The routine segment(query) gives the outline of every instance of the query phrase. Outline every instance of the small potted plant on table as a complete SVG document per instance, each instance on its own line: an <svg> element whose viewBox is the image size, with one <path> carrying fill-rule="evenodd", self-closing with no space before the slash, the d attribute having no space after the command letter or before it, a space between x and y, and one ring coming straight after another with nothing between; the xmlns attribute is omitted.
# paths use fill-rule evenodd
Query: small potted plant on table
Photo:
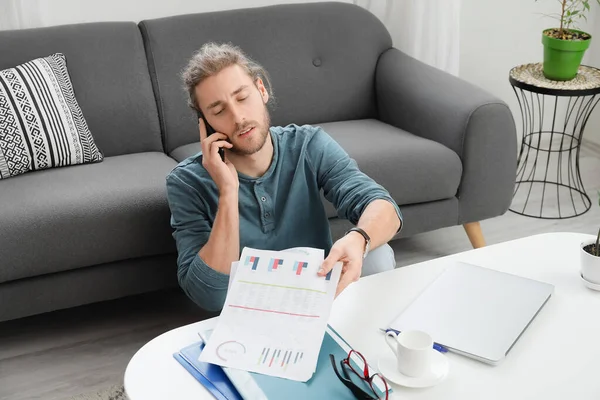
<svg viewBox="0 0 600 400"><path fill-rule="evenodd" d="M559 81L567 81L576 77L583 57L590 44L592 37L589 33L575 29L580 20L587 20L587 14L590 10L590 2L595 0L559 0L561 8L560 14L554 14L548 15L559 20L560 24L559 28L551 28L543 30L542 41L544 48L544 56L543 71L546 78ZM600 5L600 0L595 1Z"/></svg>
<svg viewBox="0 0 600 400"><path fill-rule="evenodd" d="M586 282L587 286L596 290L600 290L600 229L597 236L597 237L591 240L585 241L581 244L581 269L582 277ZM600 206L600 199L599 204Z"/></svg>

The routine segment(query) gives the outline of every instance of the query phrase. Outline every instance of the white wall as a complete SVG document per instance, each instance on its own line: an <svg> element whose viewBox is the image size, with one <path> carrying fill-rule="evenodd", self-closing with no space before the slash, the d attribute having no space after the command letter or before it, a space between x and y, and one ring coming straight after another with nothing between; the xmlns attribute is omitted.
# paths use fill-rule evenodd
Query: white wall
<svg viewBox="0 0 600 400"><path fill-rule="evenodd" d="M508 73L512 67L522 64L539 62L543 61L543 48L541 42L542 29L556 26L557 22L540 14L557 13L557 2L553 0L541 0L537 2L533 0L462 0L460 46L460 77L475 84L496 95L508 103L520 129L520 113L516 97L508 80ZM592 12L587 23L582 24L581 28L589 32L594 25L596 31L590 48L583 62L600 67L600 28L598 23L594 24L595 20L600 21L600 7L594 2ZM600 106L595 112L594 121L590 121L586 130L586 138L600 142Z"/></svg>

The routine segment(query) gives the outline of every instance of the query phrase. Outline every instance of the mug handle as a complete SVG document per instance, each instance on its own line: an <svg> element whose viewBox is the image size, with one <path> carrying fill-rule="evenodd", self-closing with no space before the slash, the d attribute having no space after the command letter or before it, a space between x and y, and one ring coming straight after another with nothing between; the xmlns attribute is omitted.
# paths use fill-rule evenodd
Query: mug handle
<svg viewBox="0 0 600 400"><path fill-rule="evenodd" d="M387 332L385 338L386 342L390 348L391 348L394 353L395 356L398 357L397 339L397 335L395 332L389 331L391 332ZM389 340L392 339L393 343Z"/></svg>

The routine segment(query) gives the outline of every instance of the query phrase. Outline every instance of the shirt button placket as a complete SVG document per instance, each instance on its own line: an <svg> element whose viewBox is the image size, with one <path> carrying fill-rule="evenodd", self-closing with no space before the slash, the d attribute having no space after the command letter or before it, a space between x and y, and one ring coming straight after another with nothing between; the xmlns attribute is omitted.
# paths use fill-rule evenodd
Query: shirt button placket
<svg viewBox="0 0 600 400"><path fill-rule="evenodd" d="M268 198L262 190L262 185L256 182L255 189L255 194L257 199L259 203L259 207L261 211L261 219L263 228L272 221L268 221L272 214L269 208Z"/></svg>
<svg viewBox="0 0 600 400"><path fill-rule="evenodd" d="M270 219L271 213L268 211L267 211L264 213L264 217L268 219L269 217ZM266 203L267 199L265 195L261 196L260 200L264 203ZM266 204L265 204L264 209L267 210Z"/></svg>

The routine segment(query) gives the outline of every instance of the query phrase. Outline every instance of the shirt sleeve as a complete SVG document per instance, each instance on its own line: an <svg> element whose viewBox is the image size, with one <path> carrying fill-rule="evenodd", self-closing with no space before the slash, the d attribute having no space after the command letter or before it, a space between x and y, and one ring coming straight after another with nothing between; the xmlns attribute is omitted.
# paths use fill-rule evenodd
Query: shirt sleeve
<svg viewBox="0 0 600 400"><path fill-rule="evenodd" d="M229 275L221 273L213 269L204 262L198 254L203 245L208 241L212 227L206 212L206 207L199 192L178 177L172 174L167 177L167 196L171 214L171 225L174 230L173 235L175 239L178 253L178 268L177 272L179 285L189 298L202 308L208 311L217 311L222 308L226 297L229 279Z"/></svg>
<svg viewBox="0 0 600 400"><path fill-rule="evenodd" d="M349 157L345 150L321 128L317 129L307 145L307 156L317 175L319 187L323 189L325 198L333 204L337 211L338 217L348 219L355 226L368 204L377 199L383 199L389 201L394 207L401 222L400 230L403 226L403 216L397 204L386 189L365 174L360 171L355 160Z"/></svg>

